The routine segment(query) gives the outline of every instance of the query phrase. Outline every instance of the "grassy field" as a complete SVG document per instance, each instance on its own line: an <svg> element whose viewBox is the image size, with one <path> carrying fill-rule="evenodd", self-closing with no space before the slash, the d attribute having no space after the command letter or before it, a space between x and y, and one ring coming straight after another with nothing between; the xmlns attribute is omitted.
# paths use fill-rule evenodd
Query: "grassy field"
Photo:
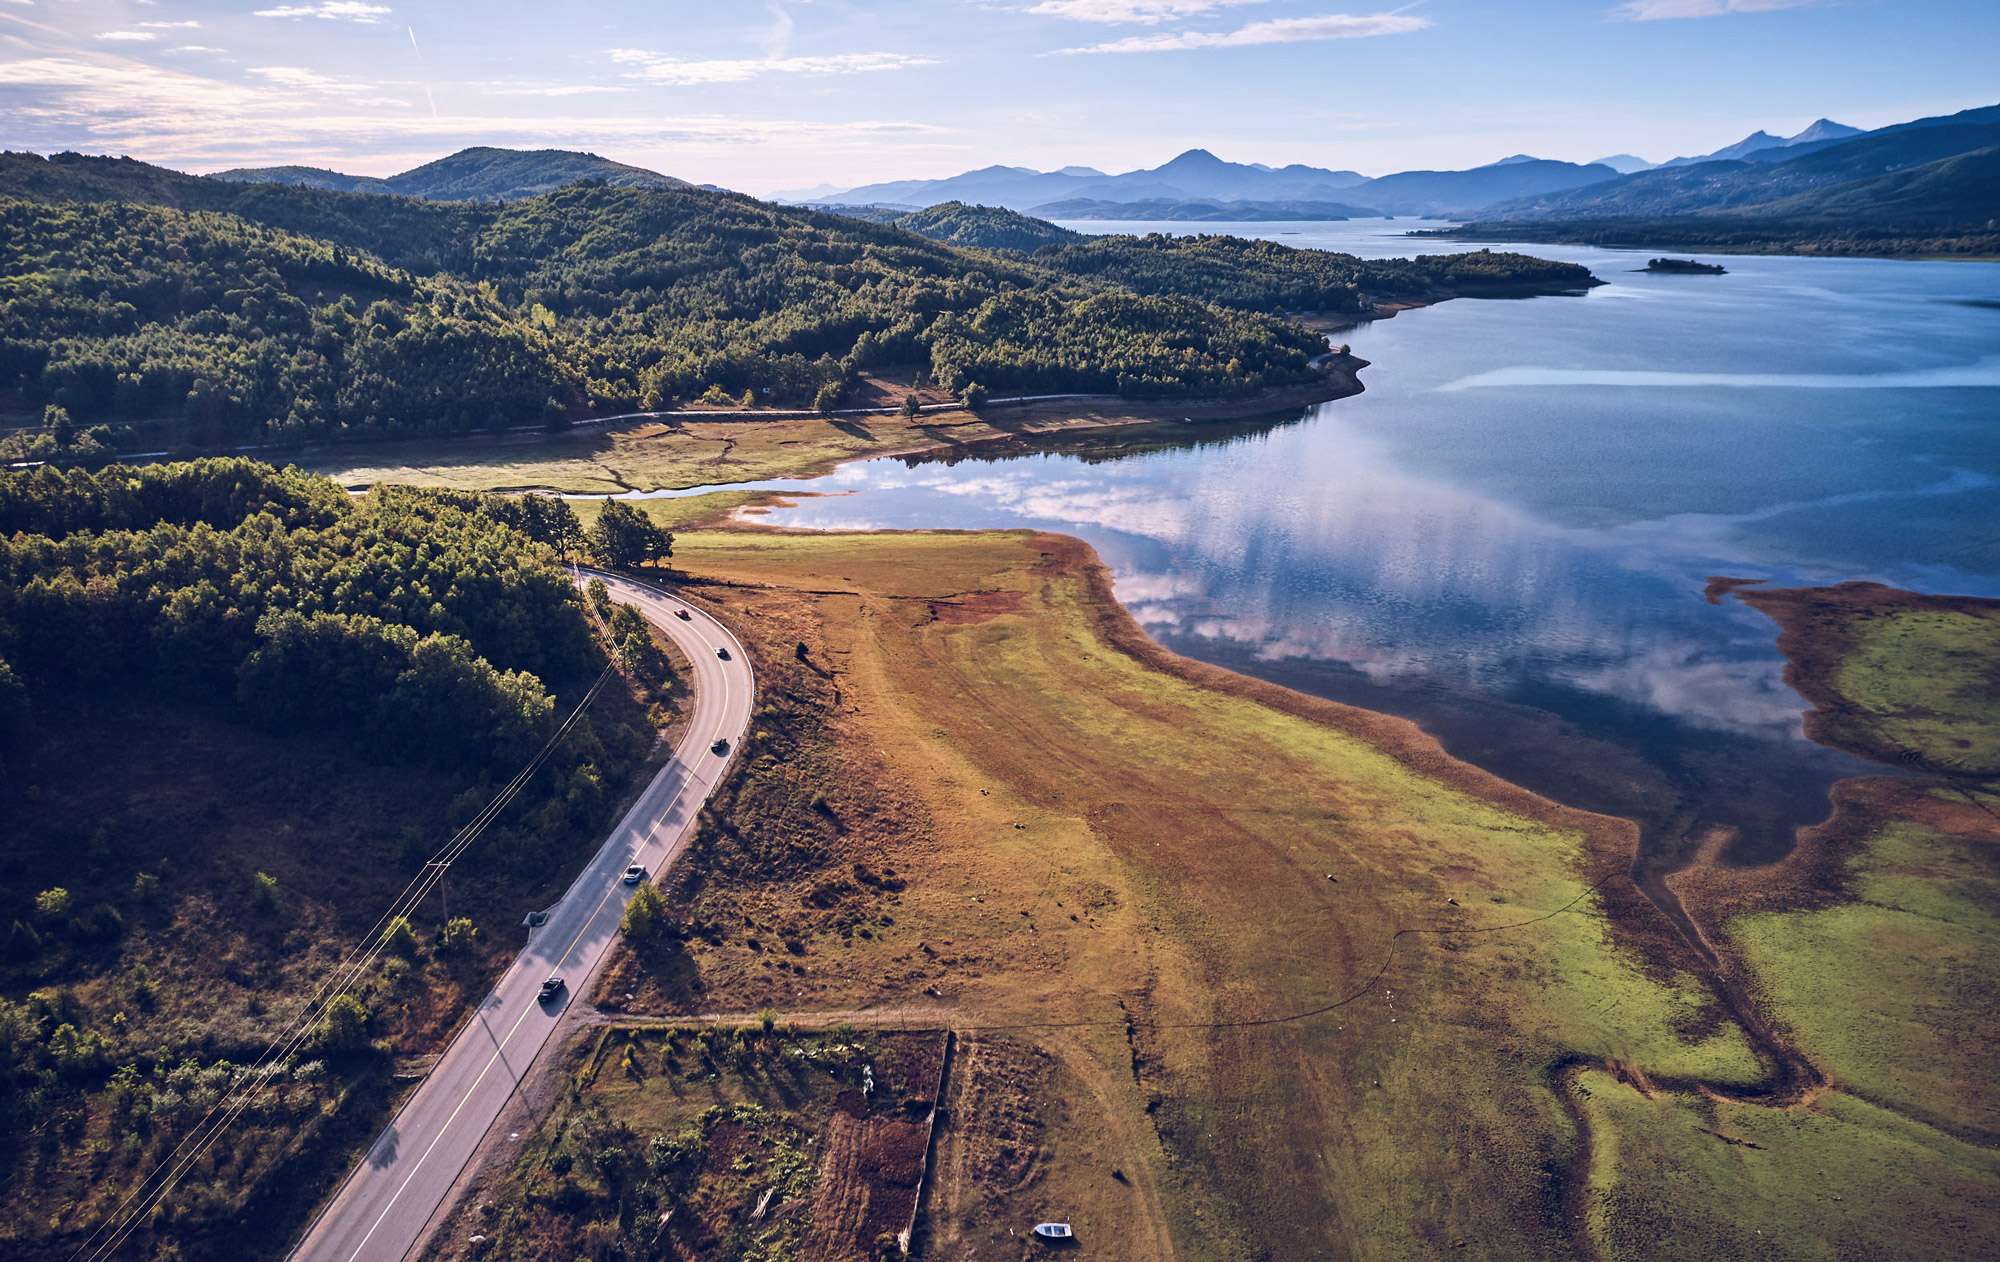
<svg viewBox="0 0 2000 1262"><path fill-rule="evenodd" d="M297 463L354 488L385 482L476 490L542 489L577 494L600 494L810 476L846 460L896 453L949 448L1014 436L1198 420L1219 421L1290 410L1360 389L1349 375L1322 388L1244 401L1186 401L1153 405L1106 400L998 406L981 411L929 412L912 421L892 414L820 419L756 420L753 415L705 421L693 413L617 428L565 434L517 434L360 445L306 452Z"/></svg>
<svg viewBox="0 0 2000 1262"><path fill-rule="evenodd" d="M675 556L685 597L731 620L756 660L761 700L740 776L720 793L667 889L676 931L618 951L592 998L605 1010L738 1030L769 1011L780 1025L957 1031L919 1244L931 1258L1032 1258L1026 1228L1047 1217L1073 1222L1088 1256L1114 1258L1717 1258L1985 1257L2000 1246L2000 1161L1994 1143L1995 798L1911 781L1849 781L1836 817L1772 870L1693 869L1673 880L1729 970L1828 1085L1770 1098L1770 1068L1710 994L1702 965L1627 881L1629 826L1556 808L1448 759L1412 728L1169 657L1137 634L1081 544L1031 533L829 535L689 529L704 511L686 506ZM607 1118L633 1146L679 1133L681 1100L639 1050L636 1071L590 1076L535 1142L556 1145L573 1117ZM770 1175L698 1177L687 1195L746 1224ZM598 1197L596 1258L641 1257L642 1215ZM833 1250L771 1224L751 1257L866 1257L865 1240ZM528 1173L490 1197L502 1216L554 1204L563 1182ZM785 1191L800 1221L818 1215L818 1189Z"/></svg>
<svg viewBox="0 0 2000 1262"><path fill-rule="evenodd" d="M1025 1178L940 1207L930 1224L947 1257L1006 1255L1006 1231L1052 1212L1093 1227L1093 1256L1422 1258L1442 1249L1479 1257L1642 1256L1663 1215L1676 1216L1675 1255L1721 1257L1762 1230L1768 1257L1841 1256L1857 1240L1925 1239L1943 1256L1977 1256L1994 1237L1993 1170L1969 1140L1935 1127L1912 1098L1872 1087L1866 1055L1814 1031L1873 1021L1860 996L1832 985L1783 998L1788 977L1826 974L1829 932L1807 909L1764 908L1742 934L1743 957L1781 1017L1821 1006L1821 1024L1787 1023L1837 1087L1786 1109L1751 1102L1767 1070L1650 910L1620 887L1631 836L1620 824L1559 811L1443 758L1405 727L1180 663L1139 646L1075 542L1030 534L831 536L695 531L676 548L689 587L743 629L758 659L764 704L746 770L670 891L685 937L617 960L599 998L632 1012L835 1012L863 1024L948 1024L968 1036L1012 1039L1045 1060ZM1895 1003L1935 1038L1986 956L1912 968ZM1837 1172L1870 1213L1862 1235L1802 1210L1786 1181L1805 1168ZM1978 1043L1957 1032L1966 1059L1940 1073L1989 1083Z"/></svg>

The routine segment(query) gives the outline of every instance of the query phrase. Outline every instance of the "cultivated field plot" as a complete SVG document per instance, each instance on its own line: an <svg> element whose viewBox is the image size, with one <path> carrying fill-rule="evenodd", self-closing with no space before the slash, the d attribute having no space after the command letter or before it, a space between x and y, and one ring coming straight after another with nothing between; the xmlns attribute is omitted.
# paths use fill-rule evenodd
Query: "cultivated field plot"
<svg viewBox="0 0 2000 1262"><path fill-rule="evenodd" d="M914 1216L946 1054L942 1031L874 1032L843 1026L813 1032L726 1026L612 1028L603 1032L565 1104L549 1117L479 1213L438 1252L491 1259L780 1257L836 1262L898 1253Z"/></svg>

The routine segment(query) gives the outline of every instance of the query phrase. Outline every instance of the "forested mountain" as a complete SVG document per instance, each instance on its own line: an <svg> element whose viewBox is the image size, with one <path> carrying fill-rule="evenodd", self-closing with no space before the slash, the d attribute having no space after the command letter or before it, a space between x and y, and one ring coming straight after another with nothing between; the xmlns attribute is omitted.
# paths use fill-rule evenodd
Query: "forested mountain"
<svg viewBox="0 0 2000 1262"><path fill-rule="evenodd" d="M1001 207L970 206L956 201L893 217L889 222L930 239L964 247L1032 252L1046 246L1074 243L1083 240L1083 235L1040 219L1032 218Z"/></svg>
<svg viewBox="0 0 2000 1262"><path fill-rule="evenodd" d="M1043 247L1036 256L951 247L898 226L775 206L731 193L576 184L527 201L460 203L198 179L123 160L7 154L0 162L0 372L25 418L44 417L43 433L10 438L14 455L87 454L96 424L151 421L167 431L148 440L179 448L531 425L692 402L829 403L867 367L902 364L946 386L1160 395L1243 392L1310 381L1320 338L1263 313L1287 287L1226 271L1264 255L1215 251L1199 269L1102 266L1103 253L1068 255L1072 234L1007 213L962 206L933 208L914 221L946 236ZM1331 255L1316 257L1378 297L1431 289L1429 276Z"/></svg>
<svg viewBox="0 0 2000 1262"><path fill-rule="evenodd" d="M350 176L318 168L294 166L230 169L210 177L231 182L299 184L323 190L393 194L445 201L520 200L589 178L612 185L655 188L688 187L687 181L589 154L562 150L525 151L476 146L387 178Z"/></svg>

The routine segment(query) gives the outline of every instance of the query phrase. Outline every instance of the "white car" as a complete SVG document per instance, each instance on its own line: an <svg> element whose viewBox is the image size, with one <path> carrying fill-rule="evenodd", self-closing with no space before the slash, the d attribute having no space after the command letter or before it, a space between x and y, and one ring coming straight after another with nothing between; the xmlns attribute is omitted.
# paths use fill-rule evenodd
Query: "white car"
<svg viewBox="0 0 2000 1262"><path fill-rule="evenodd" d="M635 885L644 880L647 874L646 870L641 864L632 864L625 870L622 880L624 884Z"/></svg>

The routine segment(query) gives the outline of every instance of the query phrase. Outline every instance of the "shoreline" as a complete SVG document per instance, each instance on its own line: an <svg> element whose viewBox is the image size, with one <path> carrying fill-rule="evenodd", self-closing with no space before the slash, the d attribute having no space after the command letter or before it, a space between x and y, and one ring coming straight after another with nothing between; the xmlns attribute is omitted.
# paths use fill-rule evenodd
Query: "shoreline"
<svg viewBox="0 0 2000 1262"><path fill-rule="evenodd" d="M1805 735L1815 742L1886 766L1917 771L1951 781L1985 780L1991 778L1937 764L1916 749L1867 739L1866 725L1850 722L1867 714L1839 686L1838 679L1853 643L1849 628L1860 619L1885 613L1906 612L2000 616L2000 599L1921 593L1865 581L1850 581L1828 586L1755 590L1734 580L1711 580L1711 590L1719 583L1732 584L1728 593L1771 619L1781 629L1775 644L1787 660L1783 681L1814 707L1804 715Z"/></svg>
<svg viewBox="0 0 2000 1262"><path fill-rule="evenodd" d="M1054 399L931 414L907 423L899 414L874 419L890 422L871 431L862 418L765 419L753 413L725 414L729 419L714 423L697 414L675 413L590 435L553 434L504 442L513 460L454 463L422 460L427 451L380 452L381 463L321 459L302 466L335 479L351 491L363 491L378 482L402 482L512 494L551 493L582 501L709 487L721 492L745 482L817 479L852 461L965 449L1007 439L1182 422L1198 425L1243 420L1333 401L1365 392L1358 374L1370 361L1336 353L1319 358L1319 381L1241 396L1203 399L1129 400L1094 395L1081 402ZM663 447L641 452L638 446L664 440L714 445L714 455L696 463L691 452L659 469L633 468L668 453ZM517 479L471 479L466 474L485 467L528 475ZM538 466L567 465L579 475L569 478L534 477ZM563 441L599 444L593 451L563 453Z"/></svg>

